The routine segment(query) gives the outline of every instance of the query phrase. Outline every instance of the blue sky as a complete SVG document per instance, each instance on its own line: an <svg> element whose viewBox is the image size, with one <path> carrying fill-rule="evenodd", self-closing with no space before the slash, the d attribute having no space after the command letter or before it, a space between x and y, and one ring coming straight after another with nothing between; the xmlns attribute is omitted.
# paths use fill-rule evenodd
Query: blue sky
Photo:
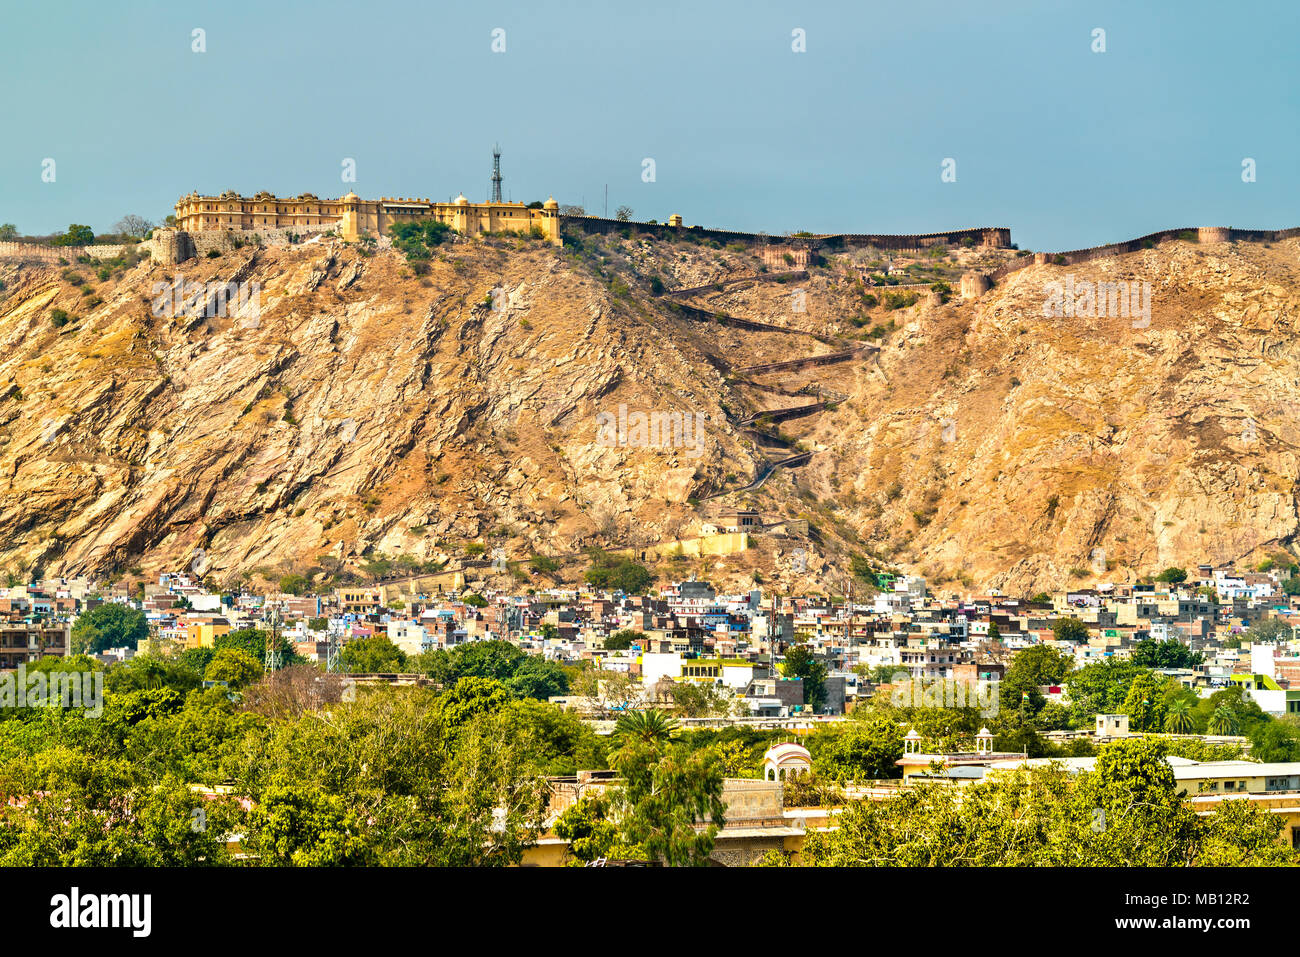
<svg viewBox="0 0 1300 957"><path fill-rule="evenodd" d="M910 0L906 2L569 2L518 0L455 5L425 2L44 2L7 10L0 38L0 131L0 219L35 235L83 222L105 232L127 211L160 220L187 191L341 195L487 198L493 142L501 143L505 191L517 201L554 197L597 213L626 204L643 220L681 212L687 223L772 232L924 232L979 225L1007 225L1022 248L1071 249L1182 225L1300 226L1298 3L1257 3ZM340 179L343 159L356 160L356 186ZM956 160L956 182L940 182L943 159ZM1241 163L1256 160L1257 182L1242 183ZM193 29L206 31L206 53L191 52ZM505 53L491 51L493 29L505 29ZM56 182L40 180L45 158L56 161ZM1091 51L1097 27L1106 30L1106 53ZM806 31L806 52L792 52L794 29ZM643 159L655 160L655 182L642 181Z"/></svg>

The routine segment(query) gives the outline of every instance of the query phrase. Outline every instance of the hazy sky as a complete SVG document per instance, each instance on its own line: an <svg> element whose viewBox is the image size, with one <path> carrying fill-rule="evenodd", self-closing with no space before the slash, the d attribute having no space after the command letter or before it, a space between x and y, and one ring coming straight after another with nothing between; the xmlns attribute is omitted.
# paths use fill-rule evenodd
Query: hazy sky
<svg viewBox="0 0 1300 957"><path fill-rule="evenodd" d="M582 203L596 215L626 203L640 220L681 213L687 223L765 231L927 232L967 226L1006 225L1022 248L1061 250L1129 238L1164 227L1207 225L1270 228L1300 225L1299 3L1099 2L774 2L517 0L453 5L429 2L65 2L45 0L5 11L0 31L0 136L0 219L35 235L83 222L105 232L127 211L160 220L187 191L338 195L488 198L492 143L500 142L506 198ZM944 159L956 160L956 182L940 181ZM1242 182L1242 160L1257 163L1257 182ZM346 158L356 160L356 184L340 179ZM1105 53L1092 52L1094 28L1105 29ZM192 52L194 28L205 30L206 52ZM56 182L42 182L42 162L54 159ZM496 28L505 30L505 53L491 50ZM804 31L806 52L793 52L795 29ZM654 160L654 182L642 181L646 158Z"/></svg>

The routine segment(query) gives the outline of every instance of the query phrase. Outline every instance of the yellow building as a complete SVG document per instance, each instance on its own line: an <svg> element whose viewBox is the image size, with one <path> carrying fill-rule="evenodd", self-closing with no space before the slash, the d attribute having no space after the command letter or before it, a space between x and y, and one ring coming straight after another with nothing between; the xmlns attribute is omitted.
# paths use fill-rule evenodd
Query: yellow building
<svg viewBox="0 0 1300 957"><path fill-rule="evenodd" d="M363 236L387 236L395 224L432 219L444 223L464 236L511 232L546 240L556 246L562 245L558 203L551 197L537 209L520 202L471 203L463 194L451 202L436 203L428 199L383 198L375 200L364 200L352 192L338 199L321 199L310 193L282 199L262 190L250 198L229 190L217 196L202 196L194 192L181 198L175 205L176 228L186 232L225 230L253 232L271 230L314 232L335 228L346 241L357 241Z"/></svg>
<svg viewBox="0 0 1300 957"><path fill-rule="evenodd" d="M231 623L224 618L217 617L209 619L193 619L186 622L186 649L213 648L216 637L223 636L231 632Z"/></svg>
<svg viewBox="0 0 1300 957"><path fill-rule="evenodd" d="M227 230L248 231L280 229L308 231L336 226L342 217L341 200L322 200L308 192L292 198L279 198L262 190L251 197L244 197L233 191L227 191L217 196L204 196L194 193L182 197L175 205L176 228L189 232L209 230Z"/></svg>
<svg viewBox="0 0 1300 957"><path fill-rule="evenodd" d="M1212 813L1215 805L1223 800L1245 799L1282 817L1284 825L1280 838L1294 848L1300 849L1300 762L1257 763L1246 761L1222 761L1184 764L1173 768L1178 788L1184 791L1198 814L1205 815Z"/></svg>
<svg viewBox="0 0 1300 957"><path fill-rule="evenodd" d="M338 605L343 612L363 612L383 603L381 587L344 587L336 589L336 597Z"/></svg>

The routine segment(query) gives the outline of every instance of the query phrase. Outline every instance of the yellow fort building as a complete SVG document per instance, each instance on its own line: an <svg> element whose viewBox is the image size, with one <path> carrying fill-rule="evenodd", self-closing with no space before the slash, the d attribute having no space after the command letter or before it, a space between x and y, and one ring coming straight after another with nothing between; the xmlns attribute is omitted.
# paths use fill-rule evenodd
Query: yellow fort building
<svg viewBox="0 0 1300 957"><path fill-rule="evenodd" d="M556 246L561 245L559 205L552 197L539 207L517 202L472 203L462 194L450 202L433 202L428 199L363 199L351 192L338 199L321 199L308 192L291 198L279 198L263 190L248 198L230 190L217 196L202 196L195 193L182 197L175 205L176 229L186 232L279 230L309 232L336 230L344 240L355 242L365 236L385 236L398 223L435 219L464 236L511 232L546 240Z"/></svg>

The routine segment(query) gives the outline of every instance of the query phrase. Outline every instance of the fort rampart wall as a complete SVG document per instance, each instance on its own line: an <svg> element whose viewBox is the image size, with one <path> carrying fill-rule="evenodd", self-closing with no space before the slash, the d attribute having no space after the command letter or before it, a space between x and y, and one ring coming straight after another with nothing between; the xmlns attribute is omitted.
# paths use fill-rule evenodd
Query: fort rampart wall
<svg viewBox="0 0 1300 957"><path fill-rule="evenodd" d="M987 274L994 282L1033 264L1073 265L1152 248L1165 241L1178 240L1203 243L1216 243L1236 241L1253 242L1273 242L1300 237L1300 227L1277 230L1260 230L1225 227L1183 227L1163 230L1122 242L1055 253L1040 252L1020 256Z"/></svg>
<svg viewBox="0 0 1300 957"><path fill-rule="evenodd" d="M714 229L697 226L684 226L616 220L586 216L560 216L562 227L600 234L627 232L631 235L654 235L665 239L687 238L716 241L724 244L737 242L758 246L781 246L817 249L862 248L866 247L893 250L919 250L941 245L974 245L1008 249L1011 244L1009 227L982 227L927 234L819 234L776 236L766 234Z"/></svg>
<svg viewBox="0 0 1300 957"><path fill-rule="evenodd" d="M0 258L50 262L66 261L71 264L86 255L94 259L111 259L121 254L128 247L123 244L80 246L52 246L34 243L10 242L0 242Z"/></svg>

